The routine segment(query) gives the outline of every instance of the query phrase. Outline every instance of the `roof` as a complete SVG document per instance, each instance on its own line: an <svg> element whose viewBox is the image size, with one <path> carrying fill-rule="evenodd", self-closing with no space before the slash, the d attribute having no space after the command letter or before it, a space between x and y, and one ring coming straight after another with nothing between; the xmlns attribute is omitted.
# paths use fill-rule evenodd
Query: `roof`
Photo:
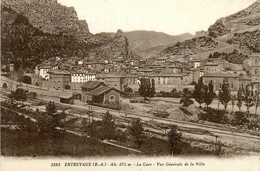
<svg viewBox="0 0 260 171"><path fill-rule="evenodd" d="M86 94L97 96L104 93L105 92L111 89L112 88L110 88L106 86L101 86L97 88L93 90L92 90Z"/></svg>
<svg viewBox="0 0 260 171"><path fill-rule="evenodd" d="M93 89L99 85L101 84L105 85L105 83L104 82L96 81L89 81L87 82L81 86L82 88Z"/></svg>
<svg viewBox="0 0 260 171"><path fill-rule="evenodd" d="M49 65L39 65L39 68L42 69L50 69L52 67Z"/></svg>
<svg viewBox="0 0 260 171"><path fill-rule="evenodd" d="M237 78L241 77L237 74L225 73L207 73L202 76L204 77L213 77L228 78Z"/></svg>
<svg viewBox="0 0 260 171"><path fill-rule="evenodd" d="M92 90L86 94L96 96L98 96L110 90L114 90L124 94L122 91L113 87L113 88L106 86L101 86L97 88L93 90Z"/></svg>
<svg viewBox="0 0 260 171"><path fill-rule="evenodd" d="M72 95L68 94L62 94L64 95L60 95L59 97L65 99L69 99L73 97Z"/></svg>
<svg viewBox="0 0 260 171"><path fill-rule="evenodd" d="M71 75L71 73L66 71L54 70L52 70L47 72L50 74L59 75Z"/></svg>

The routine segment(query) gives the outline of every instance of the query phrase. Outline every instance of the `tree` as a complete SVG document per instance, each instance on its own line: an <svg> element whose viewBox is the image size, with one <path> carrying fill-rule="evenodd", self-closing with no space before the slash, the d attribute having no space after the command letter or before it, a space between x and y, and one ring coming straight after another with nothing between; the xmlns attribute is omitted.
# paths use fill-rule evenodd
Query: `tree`
<svg viewBox="0 0 260 171"><path fill-rule="evenodd" d="M243 102L243 91L241 87L240 87L237 94L237 105L239 109L239 111L241 111L241 107Z"/></svg>
<svg viewBox="0 0 260 171"><path fill-rule="evenodd" d="M27 92L29 92L25 90L20 88L17 88L16 91L12 92L11 93L8 97L10 98L13 103L13 100L21 101L23 105L23 101L26 101L27 99Z"/></svg>
<svg viewBox="0 0 260 171"><path fill-rule="evenodd" d="M132 88L131 88L126 85L124 85L123 88L124 92L128 94L130 93L134 93L133 92Z"/></svg>
<svg viewBox="0 0 260 171"><path fill-rule="evenodd" d="M226 111L228 103L231 99L231 94L230 92L228 83L223 80L223 83L219 93L219 97L218 95L220 101L224 106L225 112L226 114Z"/></svg>
<svg viewBox="0 0 260 171"><path fill-rule="evenodd" d="M190 93L188 89L186 88L183 90L184 94L181 100L180 101L181 104L183 104L183 106L185 109L190 106L190 105L194 103L193 100L191 100L189 95Z"/></svg>
<svg viewBox="0 0 260 171"><path fill-rule="evenodd" d="M204 88L204 101L208 109L208 106L212 103L214 95L213 90L213 89L209 83L209 87L205 85L204 84L203 90Z"/></svg>
<svg viewBox="0 0 260 171"><path fill-rule="evenodd" d="M260 99L260 93L258 89L257 92L256 90L254 95L253 99L254 97L255 107L255 115L257 115L257 110L259 105Z"/></svg>
<svg viewBox="0 0 260 171"><path fill-rule="evenodd" d="M102 119L101 126L102 134L103 134L102 138L105 139L110 139L114 138L115 130L115 122L111 114L110 115L108 110L103 117Z"/></svg>
<svg viewBox="0 0 260 171"><path fill-rule="evenodd" d="M143 142L143 127L140 119L138 118L139 119L135 119L132 123L129 130L130 131L130 135L134 138L134 142L137 147L140 148Z"/></svg>
<svg viewBox="0 0 260 171"><path fill-rule="evenodd" d="M193 95L196 101L199 103L199 104L201 108L201 104L204 103L204 92L203 85L204 87L203 82L201 77L198 81L198 84L195 85L195 89L194 90Z"/></svg>
<svg viewBox="0 0 260 171"><path fill-rule="evenodd" d="M211 80L208 86L209 92L212 96L213 95L214 98L214 86L212 82L212 80Z"/></svg>
<svg viewBox="0 0 260 171"><path fill-rule="evenodd" d="M57 113L57 108L55 104L55 103L50 101L47 105L46 103L46 113L41 115L38 121L38 125L39 127L41 132L56 132L58 127L60 128L64 127L64 123L62 121L66 116L64 110L62 113L58 114Z"/></svg>
<svg viewBox="0 0 260 171"><path fill-rule="evenodd" d="M232 110L232 114L234 112L235 98L235 96L231 96L231 100Z"/></svg>
<svg viewBox="0 0 260 171"><path fill-rule="evenodd" d="M181 148L182 143L181 139L182 137L182 133L180 132L178 132L178 126L174 125L173 124L170 128L170 131L168 133L168 140L170 148L170 153L173 155L180 154L181 152L182 146Z"/></svg>
<svg viewBox="0 0 260 171"><path fill-rule="evenodd" d="M46 113L51 116L52 116L57 112L57 108L54 102L50 101L48 102L50 103L46 104Z"/></svg>
<svg viewBox="0 0 260 171"><path fill-rule="evenodd" d="M155 91L155 81L153 78L151 81L151 86L149 90L149 98L155 97L154 96L156 92Z"/></svg>
<svg viewBox="0 0 260 171"><path fill-rule="evenodd" d="M84 131L87 131L89 136L89 141L91 145L94 145L95 141L96 143L96 139L97 139L99 134L98 129L96 122L97 121L93 121L93 122L85 128L88 128ZM84 125L86 124L87 126L88 122L87 120L86 120L84 120Z"/></svg>
<svg viewBox="0 0 260 171"><path fill-rule="evenodd" d="M253 93L252 87L251 86L253 85L247 85L246 89L244 93L244 97L243 101L245 102L245 106L247 107L247 112L249 115L250 110L249 112L250 106L251 108L254 104Z"/></svg>
<svg viewBox="0 0 260 171"><path fill-rule="evenodd" d="M151 82L150 79L148 79L142 78L141 81L138 91L140 95L144 98L144 102L148 96L149 98L153 97L155 94L155 87L154 80L153 78Z"/></svg>

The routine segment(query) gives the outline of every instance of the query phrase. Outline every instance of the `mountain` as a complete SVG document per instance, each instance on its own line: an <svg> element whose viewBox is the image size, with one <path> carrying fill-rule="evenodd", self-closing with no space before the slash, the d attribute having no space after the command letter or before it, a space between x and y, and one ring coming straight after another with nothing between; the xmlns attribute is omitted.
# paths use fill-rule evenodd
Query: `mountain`
<svg viewBox="0 0 260 171"><path fill-rule="evenodd" d="M41 31L45 33L56 34L68 35L82 37L86 37L90 34L87 22L84 20L79 20L76 12L73 7L67 7L62 5L58 3L54 0L21 0L17 1L9 0L3 0L2 5L11 9L20 14L23 14L28 20L30 24Z"/></svg>
<svg viewBox="0 0 260 171"><path fill-rule="evenodd" d="M231 63L240 64L252 53L259 52L260 44L259 38L260 34L260 0L259 0L247 8L229 16L218 19L214 24L209 27L208 31L204 34L200 36L170 45L165 49L158 53L157 57L168 57L172 59L183 60L187 57L191 57L197 59L206 59L212 54L225 60Z"/></svg>
<svg viewBox="0 0 260 171"><path fill-rule="evenodd" d="M148 31L132 31L130 32L126 32L126 37L128 38L129 42L130 45L133 50L137 52L141 52L148 49L159 46L164 46L169 44L172 43L185 40L193 37L194 36L188 33L176 36L172 36L162 32Z"/></svg>
<svg viewBox="0 0 260 171"><path fill-rule="evenodd" d="M208 32L209 36L213 37L217 37L236 32L241 31L245 32L246 31L252 31L255 29L259 29L260 19L260 14L259 16L260 10L260 1L258 0L258 1L249 6L249 7L229 16L218 19L215 24L211 25L208 30Z"/></svg>
<svg viewBox="0 0 260 171"><path fill-rule="evenodd" d="M173 36L162 32L148 31L142 30L139 30L135 31L125 32L125 34L128 40L130 46L133 52L134 52L138 55L143 58L146 58L154 55L158 53L164 49L170 44L173 44L177 42L192 38L194 37L193 35L189 33L185 33L180 35ZM108 35L112 36L115 34L113 33L107 33Z"/></svg>
<svg viewBox="0 0 260 171"><path fill-rule="evenodd" d="M132 53L129 47L128 39L122 31L123 30L118 30L117 33L112 36L108 36L107 34L103 33L98 34L94 35L88 40L87 44L93 47L89 51L88 50L90 59L111 59L119 57L129 58L132 57Z"/></svg>
<svg viewBox="0 0 260 171"><path fill-rule="evenodd" d="M250 53L254 53L259 50L259 42L260 20L260 0L257 0L256 2L249 6L249 7L229 16L218 19L214 24L209 27L208 31L208 35L221 41L226 42L232 44L236 46L242 51L247 54Z"/></svg>
<svg viewBox="0 0 260 171"><path fill-rule="evenodd" d="M127 58L131 57L131 51L128 46L128 41L123 32L119 30L116 35L112 36L98 34L96 35L91 34L88 30L87 23L83 24L76 16L76 12L71 9L68 13L67 8L55 2L55 0L18 0L20 1L3 0L1 7L1 50L2 56L1 60L2 64L7 64L11 62L24 67L22 68L34 68L35 66L43 61L52 57L59 56L63 58L77 57L99 59L111 59L119 57ZM59 25L52 22L54 18L59 19ZM46 9L45 11L40 9L34 10L33 6ZM44 27L41 27L43 21L45 21ZM52 21L48 22L47 22L48 18ZM71 24L66 24L69 20ZM71 16L75 17L70 20ZM35 16L31 15L32 12ZM19 5L22 8L18 8ZM42 16L46 16L43 19Z"/></svg>

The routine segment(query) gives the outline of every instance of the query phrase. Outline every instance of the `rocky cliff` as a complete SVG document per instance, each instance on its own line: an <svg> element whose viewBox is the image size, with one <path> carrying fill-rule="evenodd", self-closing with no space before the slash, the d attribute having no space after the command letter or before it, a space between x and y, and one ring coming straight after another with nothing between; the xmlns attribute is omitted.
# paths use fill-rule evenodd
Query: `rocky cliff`
<svg viewBox="0 0 260 171"><path fill-rule="evenodd" d="M239 31L247 31L248 29L252 29L253 26L255 29L259 29L260 19L260 14L259 16L260 10L260 1L258 0L257 1L247 8L229 16L221 18L220 19L216 21L216 23L210 26L208 30L208 35L215 38L221 36L231 33Z"/></svg>
<svg viewBox="0 0 260 171"><path fill-rule="evenodd" d="M249 54L253 53L260 52L260 30L258 30L250 32L248 31L240 33L235 33L230 42L231 43L239 46L239 47L244 53Z"/></svg>
<svg viewBox="0 0 260 171"><path fill-rule="evenodd" d="M58 56L62 58L79 57L88 58L92 57L94 59L107 59L116 58L120 56L126 58L131 57L131 53L128 48L128 42L122 31L118 31L116 35L112 37L100 34L94 35L88 31L86 22L78 20L75 11L66 16L60 11L52 12L48 11L47 7L57 6L57 8L67 10L67 7L63 7L55 2L49 3L42 2L38 3L34 0L23 0L23 4L20 6L26 6L28 13L26 11L14 6L15 2L20 5L21 1L15 1L10 4L5 3L11 1L5 1L1 7L1 18L2 16L1 25L1 41L2 59L1 57L2 64L7 64L11 62L21 65L25 68L32 68L37 64L41 63L43 60ZM27 7L32 5L41 8L46 8L46 11L38 8L31 16L30 14L32 10ZM48 16L51 12L51 18L60 23L59 27L54 21L48 22L44 16ZM67 22L73 23L67 26ZM42 23L47 22L47 24Z"/></svg>
<svg viewBox="0 0 260 171"><path fill-rule="evenodd" d="M89 55L90 59L111 59L119 57L129 58L132 57L132 53L130 49L129 48L128 40L122 31L123 30L118 30L116 34L113 36L112 37L104 33L97 34L92 36L88 41L88 46L93 47L93 48L89 50Z"/></svg>
<svg viewBox="0 0 260 171"><path fill-rule="evenodd" d="M45 33L56 34L69 35L81 38L86 38L89 34L88 25L86 21L82 21L78 19L76 11L73 7L67 7L63 6L56 1L50 0L46 1L38 0L3 0L2 5L11 9L18 13L23 14L34 27Z"/></svg>
<svg viewBox="0 0 260 171"><path fill-rule="evenodd" d="M54 35L49 33L45 33L39 29L34 27L25 16L16 12L8 7L2 6L1 11L1 18L2 16L1 25L1 49L2 57L1 59L4 64L11 62L15 62L21 64L24 68L28 67L32 67L44 60L54 56L68 57L77 55L82 56L86 55L89 48L86 43L82 42L78 42L76 38L72 36Z"/></svg>

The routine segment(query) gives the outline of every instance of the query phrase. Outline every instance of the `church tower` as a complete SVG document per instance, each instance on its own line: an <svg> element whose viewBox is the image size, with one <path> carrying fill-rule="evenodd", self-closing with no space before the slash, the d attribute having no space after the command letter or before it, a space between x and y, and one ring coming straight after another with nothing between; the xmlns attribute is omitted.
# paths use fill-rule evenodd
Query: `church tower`
<svg viewBox="0 0 260 171"><path fill-rule="evenodd" d="M252 72L252 76L251 80L254 85L254 88L260 90L260 53L255 53L257 54L253 54L251 57L252 63L252 69L251 74Z"/></svg>

